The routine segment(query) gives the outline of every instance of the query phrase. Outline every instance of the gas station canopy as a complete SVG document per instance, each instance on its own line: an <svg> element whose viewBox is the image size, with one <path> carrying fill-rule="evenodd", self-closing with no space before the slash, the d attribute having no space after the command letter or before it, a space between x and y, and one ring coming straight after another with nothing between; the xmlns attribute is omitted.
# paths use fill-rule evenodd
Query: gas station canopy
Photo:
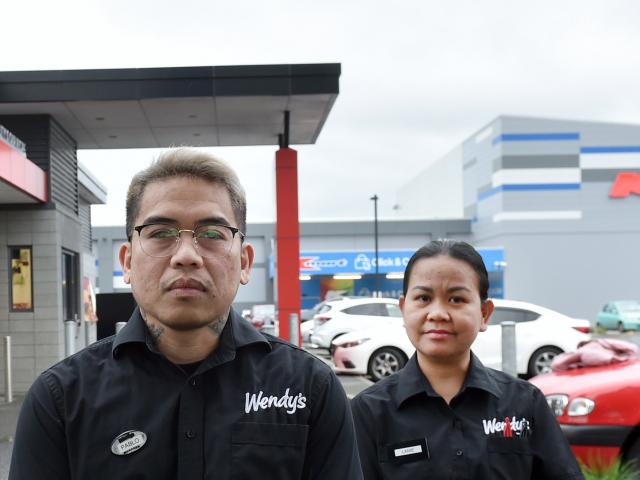
<svg viewBox="0 0 640 480"><path fill-rule="evenodd" d="M284 132L284 112L289 111L289 144L311 144L315 142L339 92L340 64L300 64L290 65L241 66L45 71L0 72L0 115L50 115L76 140L78 149L154 148L183 145L206 146L278 145L278 135Z"/></svg>

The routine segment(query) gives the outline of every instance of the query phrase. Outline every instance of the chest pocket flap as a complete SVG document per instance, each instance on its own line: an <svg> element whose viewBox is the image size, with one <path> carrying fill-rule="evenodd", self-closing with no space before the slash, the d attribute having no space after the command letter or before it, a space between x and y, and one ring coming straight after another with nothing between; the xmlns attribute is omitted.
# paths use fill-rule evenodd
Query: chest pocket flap
<svg viewBox="0 0 640 480"><path fill-rule="evenodd" d="M232 432L232 443L237 445L244 444L265 445L298 447L303 447L306 442L308 431L308 425L288 424L238 422L233 425Z"/></svg>
<svg viewBox="0 0 640 480"><path fill-rule="evenodd" d="M515 454L522 455L530 455L532 454L530 445L528 439L514 437L508 438L494 437L487 439L487 451L490 453Z"/></svg>
<svg viewBox="0 0 640 480"><path fill-rule="evenodd" d="M232 452L231 459L232 480L253 480L267 477L281 480L295 480L301 478L305 454L308 429L308 425L268 423L258 423L240 422L233 425L231 433Z"/></svg>

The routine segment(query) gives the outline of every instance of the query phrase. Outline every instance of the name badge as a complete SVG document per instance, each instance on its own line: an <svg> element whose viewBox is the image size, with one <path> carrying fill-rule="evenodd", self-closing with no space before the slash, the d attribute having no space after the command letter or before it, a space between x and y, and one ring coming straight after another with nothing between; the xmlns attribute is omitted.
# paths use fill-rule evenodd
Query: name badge
<svg viewBox="0 0 640 480"><path fill-rule="evenodd" d="M111 445L111 450L113 454L121 456L128 455L140 449L146 444L147 438L146 434L140 431L129 430L118 435L113 441Z"/></svg>
<svg viewBox="0 0 640 480"><path fill-rule="evenodd" d="M430 458L427 440L425 437L420 439L410 440L392 444L386 445L386 456L388 462L399 464L412 462L422 460L426 460Z"/></svg>

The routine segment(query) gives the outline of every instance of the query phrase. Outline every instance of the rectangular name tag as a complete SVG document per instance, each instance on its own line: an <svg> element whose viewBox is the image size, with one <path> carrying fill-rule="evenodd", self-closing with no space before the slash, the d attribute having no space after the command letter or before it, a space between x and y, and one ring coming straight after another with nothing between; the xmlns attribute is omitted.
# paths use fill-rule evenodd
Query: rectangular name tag
<svg viewBox="0 0 640 480"><path fill-rule="evenodd" d="M422 460L426 460L430 458L427 441L426 437L421 439L410 440L392 444L386 445L386 453L387 461L391 463L407 463Z"/></svg>

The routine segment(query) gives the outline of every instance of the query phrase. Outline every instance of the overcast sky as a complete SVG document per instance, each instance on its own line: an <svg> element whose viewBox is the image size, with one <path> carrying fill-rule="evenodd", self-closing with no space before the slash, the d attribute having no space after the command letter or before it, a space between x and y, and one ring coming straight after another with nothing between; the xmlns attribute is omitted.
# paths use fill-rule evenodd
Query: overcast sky
<svg viewBox="0 0 640 480"><path fill-rule="evenodd" d="M381 218L397 218L402 212L392 210L398 190L431 162L439 158L500 114L640 124L640 2L633 0L535 1L418 1L281 0L209 1L119 0L43 1L21 0L2 4L0 70L132 68L182 66L341 62L340 94L315 145L293 147L299 151L300 216L302 220L372 218L373 207L369 197L377 192ZM131 175L147 165L158 150L79 151L79 158L109 190L109 205L93 207L94 225L124 224L124 193ZM233 165L247 189L249 222L275 220L274 147L219 147L212 150Z"/></svg>

